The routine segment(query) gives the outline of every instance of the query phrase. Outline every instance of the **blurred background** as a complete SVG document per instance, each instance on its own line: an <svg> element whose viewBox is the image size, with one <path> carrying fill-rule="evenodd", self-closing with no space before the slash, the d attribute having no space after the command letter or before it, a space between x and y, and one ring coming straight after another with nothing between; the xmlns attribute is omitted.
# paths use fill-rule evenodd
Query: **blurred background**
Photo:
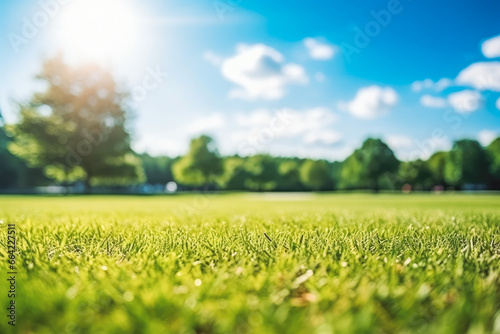
<svg viewBox="0 0 500 334"><path fill-rule="evenodd" d="M171 193L182 191L244 190L251 191L324 191L364 189L400 191L493 190L500 189L500 25L498 18L500 4L495 1L330 1L300 2L241 0L156 1L152 0L4 0L0 5L0 185L1 193Z"/></svg>

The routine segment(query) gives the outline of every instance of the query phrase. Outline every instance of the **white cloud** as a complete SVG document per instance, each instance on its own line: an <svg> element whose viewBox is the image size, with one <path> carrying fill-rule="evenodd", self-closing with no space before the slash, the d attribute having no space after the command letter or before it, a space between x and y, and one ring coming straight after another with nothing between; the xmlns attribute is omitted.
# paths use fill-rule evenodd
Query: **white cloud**
<svg viewBox="0 0 500 334"><path fill-rule="evenodd" d="M241 126L250 127L264 127L268 126L271 121L273 114L267 109L260 108L262 109L257 109L248 113L240 113L236 115L236 123Z"/></svg>
<svg viewBox="0 0 500 334"><path fill-rule="evenodd" d="M439 92L453 85L453 81L450 79L446 78L442 78L435 82L434 81L430 79L426 79L422 81L416 81L412 83L411 87L412 91L417 92L419 92L425 89L434 89L434 90Z"/></svg>
<svg viewBox="0 0 500 334"><path fill-rule="evenodd" d="M417 141L415 150L410 155L411 159L419 158L425 160L429 158L433 153L440 151L448 151L452 148L452 144L450 140L447 136L432 136L422 141Z"/></svg>
<svg viewBox="0 0 500 334"><path fill-rule="evenodd" d="M421 140L415 139L405 135L390 135L385 137L386 140L389 145L394 151L397 157L402 160L410 161L418 159L427 159L434 153L438 151L448 151L452 148L451 142L447 136L432 136Z"/></svg>
<svg viewBox="0 0 500 334"><path fill-rule="evenodd" d="M213 65L218 67L219 66L221 65L223 60L222 58L211 51L205 51L202 56L204 60L209 62Z"/></svg>
<svg viewBox="0 0 500 334"><path fill-rule="evenodd" d="M500 57L500 35L489 39L482 43L482 47L481 47L483 55L488 58L491 58Z"/></svg>
<svg viewBox="0 0 500 334"><path fill-rule="evenodd" d="M310 132L304 135L304 142L308 144L316 144L331 145L340 142L342 139L342 134L332 130L322 130L318 131Z"/></svg>
<svg viewBox="0 0 500 334"><path fill-rule="evenodd" d="M420 81L416 81L411 84L411 90L414 92L420 92L423 88L422 82Z"/></svg>
<svg viewBox="0 0 500 334"><path fill-rule="evenodd" d="M488 130L486 129L479 132L477 137L479 142L484 146L488 146L491 142L499 136L499 132L498 131Z"/></svg>
<svg viewBox="0 0 500 334"><path fill-rule="evenodd" d="M388 114L398 101L398 96L395 90L389 87L385 87L385 88L374 85L372 86L366 87L359 89L354 98L354 99L348 102L339 102L339 108L348 111L357 118L364 119L374 119Z"/></svg>
<svg viewBox="0 0 500 334"><path fill-rule="evenodd" d="M460 72L456 79L456 82L461 85L467 86L471 86L479 90L485 90L500 91L500 62L478 62L470 65L466 68Z"/></svg>
<svg viewBox="0 0 500 334"><path fill-rule="evenodd" d="M413 139L410 137L406 135L387 135L386 137L385 135L385 140L389 146L393 149L405 149L409 148L414 147L415 144Z"/></svg>
<svg viewBox="0 0 500 334"><path fill-rule="evenodd" d="M220 113L215 113L206 117L196 119L193 123L188 126L188 132L192 134L200 134L209 132L217 130L224 128L226 124L226 120L224 116Z"/></svg>
<svg viewBox="0 0 500 334"><path fill-rule="evenodd" d="M320 130L324 130L336 122L338 118L330 109L323 107L318 107L300 111L294 111L295 115L297 116L297 120L291 124L293 125L287 128L290 135L303 134L309 135L309 139L310 138L314 137L310 134Z"/></svg>
<svg viewBox="0 0 500 334"><path fill-rule="evenodd" d="M448 96L448 103L459 113L470 113L475 111L479 109L482 105L483 101L483 97L479 92L472 90L464 90L457 92L453 93Z"/></svg>
<svg viewBox="0 0 500 334"><path fill-rule="evenodd" d="M291 63L285 63L283 55L276 50L263 44L258 44L254 45L239 45L237 48L237 55L224 60L221 65L221 72L226 79L241 87L230 90L229 96L232 98L251 99L279 99L283 97L285 93L285 87L290 84L304 84L308 83L308 78L303 67L299 65Z"/></svg>
<svg viewBox="0 0 500 334"><path fill-rule="evenodd" d="M304 110L296 110L290 109L284 110L289 117L286 119L290 120L285 125L280 132L280 136L287 137L292 137L306 132L319 130L329 126L336 122L339 117L329 109L324 107L316 107ZM249 113L241 113L236 116L236 123L241 126L256 128L260 128L271 127L272 121L279 113L274 113L267 109L257 109Z"/></svg>
<svg viewBox="0 0 500 334"><path fill-rule="evenodd" d="M151 133L147 133L142 135L133 142L132 145L133 151L141 153L146 152L152 155L166 155L174 157L182 154L186 151L189 140L188 138L166 138L164 134Z"/></svg>
<svg viewBox="0 0 500 334"><path fill-rule="evenodd" d="M429 89L432 87L433 83L434 82L430 79L426 79L422 81L416 81L412 83L411 87L412 91L417 92L419 92L424 89Z"/></svg>
<svg viewBox="0 0 500 334"><path fill-rule="evenodd" d="M424 106L431 108L445 108L447 105L447 100L443 98L429 95L425 94L427 95L423 95L420 99L420 103Z"/></svg>
<svg viewBox="0 0 500 334"><path fill-rule="evenodd" d="M319 82L321 82L325 81L326 77L325 77L324 73L320 72L317 72L315 75L315 80Z"/></svg>
<svg viewBox="0 0 500 334"><path fill-rule="evenodd" d="M434 89L437 91L441 91L453 85L453 80L446 78L441 78L441 79L434 83Z"/></svg>
<svg viewBox="0 0 500 334"><path fill-rule="evenodd" d="M313 38L305 38L304 43L309 52L309 56L314 59L319 60L329 60L334 56L336 52L336 48L333 46L325 43Z"/></svg>
<svg viewBox="0 0 500 334"><path fill-rule="evenodd" d="M298 138L305 144L314 144L331 145L341 141L342 135L331 128L338 118L336 114L328 108L322 107L318 107L304 110L282 110L275 113L267 109L257 109L249 113L239 113L235 118L235 122L241 129L232 137L237 141L255 137L260 133L268 136L272 133L272 139L289 139ZM285 122L281 122L279 114L284 112L287 116Z"/></svg>

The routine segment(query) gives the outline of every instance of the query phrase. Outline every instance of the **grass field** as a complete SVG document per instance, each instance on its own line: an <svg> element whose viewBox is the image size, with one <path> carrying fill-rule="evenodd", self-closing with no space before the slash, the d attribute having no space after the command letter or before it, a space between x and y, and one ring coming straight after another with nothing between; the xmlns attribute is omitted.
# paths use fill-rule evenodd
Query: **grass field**
<svg viewBox="0 0 500 334"><path fill-rule="evenodd" d="M14 332L7 322L8 290L7 225L16 224L17 245L16 262L16 333L407 333L500 333L500 196L452 194L433 195L303 194L231 194L233 195L138 197L121 196L53 197L0 196L0 238L1 242L0 267L1 333Z"/></svg>

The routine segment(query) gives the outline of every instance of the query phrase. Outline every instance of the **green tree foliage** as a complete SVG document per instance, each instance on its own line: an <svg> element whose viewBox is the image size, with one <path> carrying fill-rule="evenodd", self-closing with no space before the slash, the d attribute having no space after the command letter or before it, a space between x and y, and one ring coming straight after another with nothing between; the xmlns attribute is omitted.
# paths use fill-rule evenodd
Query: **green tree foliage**
<svg viewBox="0 0 500 334"><path fill-rule="evenodd" d="M342 162L337 161L333 161L335 162L327 163L328 170L331 180L332 184L332 188L336 189L340 187L341 181L342 166Z"/></svg>
<svg viewBox="0 0 500 334"><path fill-rule="evenodd" d="M219 155L212 138L203 134L201 137L196 138L191 141L188 153L176 162L173 166L173 173L176 180L183 184L195 186L200 186L215 183L223 172L223 165L221 157Z"/></svg>
<svg viewBox="0 0 500 334"><path fill-rule="evenodd" d="M466 184L487 184L490 178L489 170L490 164L489 157L484 148L476 140L464 139L455 142L452 149L447 156L445 167L445 181L451 185L458 187L462 187Z"/></svg>
<svg viewBox="0 0 500 334"><path fill-rule="evenodd" d="M99 183L116 184L139 182L143 179L142 167L130 148L130 138L126 128L126 113L124 109L126 94L120 93L110 72L94 64L89 64L76 67L68 66L59 55L45 62L41 73L36 77L45 83L45 91L34 94L28 103L20 105L19 123L8 127L14 139L8 148L11 152L25 161L32 167L42 167L48 176L58 181L84 180L88 190L90 185Z"/></svg>
<svg viewBox="0 0 500 334"><path fill-rule="evenodd" d="M19 175L18 166L19 165L17 160L7 149L7 145L10 140L2 126L0 129L0 188L5 188L15 186L18 180ZM1 116L0 119L1 122Z"/></svg>
<svg viewBox="0 0 500 334"><path fill-rule="evenodd" d="M434 185L438 185L445 186L447 185L445 178L445 169L448 152L436 152L427 160L426 165L431 175L432 180Z"/></svg>
<svg viewBox="0 0 500 334"><path fill-rule="evenodd" d="M244 168L245 159L235 155L223 159L223 167L224 171L217 179L217 184L225 189L230 190L241 190L245 189L245 181L248 175Z"/></svg>
<svg viewBox="0 0 500 334"><path fill-rule="evenodd" d="M487 153L489 154L489 158L491 162L490 169L490 173L493 179L494 187L496 189L500 188L500 137L498 137L492 142L490 144L487 148Z"/></svg>
<svg viewBox="0 0 500 334"><path fill-rule="evenodd" d="M26 166L24 162L8 151L7 147L11 141L11 137L8 136L4 128L3 119L0 112L0 188L18 188L40 186L49 184L49 179L47 179L40 168L30 168Z"/></svg>
<svg viewBox="0 0 500 334"><path fill-rule="evenodd" d="M375 139L369 138L363 143L361 148L355 150L345 161L342 170L342 177L347 187L368 188L378 192L382 176L395 173L398 170L399 162L389 147L379 139Z"/></svg>
<svg viewBox="0 0 500 334"><path fill-rule="evenodd" d="M171 170L174 159L170 158L166 156L158 156L156 157L145 153L138 156L142 163L142 164L146 178L146 182L150 184L165 184L173 180L173 176Z"/></svg>
<svg viewBox="0 0 500 334"><path fill-rule="evenodd" d="M326 162L321 160L307 160L300 166L300 179L303 184L310 189L317 191L319 190L326 189L331 182L331 178L328 172L328 168Z"/></svg>
<svg viewBox="0 0 500 334"><path fill-rule="evenodd" d="M300 174L299 170L301 162L299 159L293 158L277 158L278 167L279 179L277 186L277 190L286 191L295 190L303 190L303 186L300 181Z"/></svg>
<svg viewBox="0 0 500 334"><path fill-rule="evenodd" d="M399 173L400 179L402 183L411 185L412 189L419 190L429 189L434 185L432 174L425 161L418 159L419 160L405 162L401 162L399 168Z"/></svg>
<svg viewBox="0 0 500 334"><path fill-rule="evenodd" d="M277 185L277 181L279 177L278 168L275 158L268 155L256 155L251 157L247 158L244 169L247 173L247 178L245 182L246 187L252 190L261 191L267 191L275 189Z"/></svg>

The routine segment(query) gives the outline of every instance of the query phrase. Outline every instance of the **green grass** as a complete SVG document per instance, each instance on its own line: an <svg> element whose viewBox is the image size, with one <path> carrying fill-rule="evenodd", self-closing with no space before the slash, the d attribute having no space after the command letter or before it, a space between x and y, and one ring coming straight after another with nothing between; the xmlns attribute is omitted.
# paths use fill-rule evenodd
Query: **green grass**
<svg viewBox="0 0 500 334"><path fill-rule="evenodd" d="M396 195L342 194L333 195L283 194L233 194L208 196L132 197L123 196L53 197L0 196L0 242L0 294L1 308L5 310L7 303L7 260L5 250L8 223L15 223L17 231L17 333L395 333L500 333L500 195ZM0 333L11 332L4 311L1 315Z"/></svg>

